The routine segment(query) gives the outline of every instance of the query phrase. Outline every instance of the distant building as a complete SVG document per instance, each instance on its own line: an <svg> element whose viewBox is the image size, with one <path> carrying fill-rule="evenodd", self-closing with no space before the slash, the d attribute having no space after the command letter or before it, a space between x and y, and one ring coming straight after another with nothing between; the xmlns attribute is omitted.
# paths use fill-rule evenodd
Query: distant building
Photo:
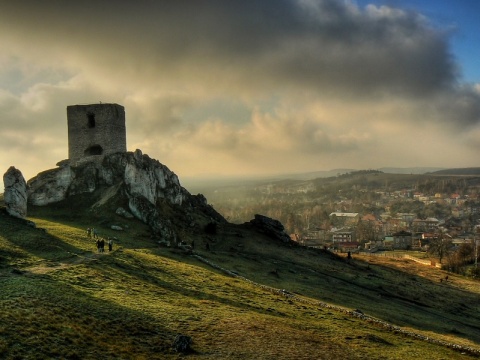
<svg viewBox="0 0 480 360"><path fill-rule="evenodd" d="M359 215L358 213L340 212L333 212L329 215L330 219L334 220L334 219L344 225L355 224L357 223L359 219Z"/></svg>
<svg viewBox="0 0 480 360"><path fill-rule="evenodd" d="M347 231L339 230L332 233L332 240L334 244L337 243L353 242L355 239L352 231Z"/></svg>
<svg viewBox="0 0 480 360"><path fill-rule="evenodd" d="M384 240L383 241L383 248L388 249L394 249L394 241L393 236L385 236Z"/></svg>
<svg viewBox="0 0 480 360"><path fill-rule="evenodd" d="M357 242L339 242L334 244L334 248L340 251L340 252L357 251L360 249L360 244Z"/></svg>
<svg viewBox="0 0 480 360"><path fill-rule="evenodd" d="M302 242L302 240L299 234L295 233L291 234L290 235L290 239L295 242L301 244Z"/></svg>
<svg viewBox="0 0 480 360"><path fill-rule="evenodd" d="M393 248L396 249L410 249L412 245L412 233L405 231L400 231L396 233L395 232L392 236L393 240Z"/></svg>
<svg viewBox="0 0 480 360"><path fill-rule="evenodd" d="M439 221L438 219L434 218L428 218L426 219L415 219L412 223L412 228L416 231L428 231L434 229L438 227Z"/></svg>
<svg viewBox="0 0 480 360"><path fill-rule="evenodd" d="M362 215L361 221L364 222L376 222L377 220L375 216L376 215L371 214L367 214L363 216Z"/></svg>
<svg viewBox="0 0 480 360"><path fill-rule="evenodd" d="M320 228L316 228L310 229L305 231L302 237L302 240L305 246L320 246L325 244L326 240L326 235L327 231L324 229Z"/></svg>

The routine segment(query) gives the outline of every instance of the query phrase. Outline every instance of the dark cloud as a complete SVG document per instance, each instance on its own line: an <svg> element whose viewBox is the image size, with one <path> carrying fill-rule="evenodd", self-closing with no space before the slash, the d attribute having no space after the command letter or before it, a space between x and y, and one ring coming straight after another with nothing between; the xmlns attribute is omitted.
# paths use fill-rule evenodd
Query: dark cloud
<svg viewBox="0 0 480 360"><path fill-rule="evenodd" d="M445 120L458 129L463 129L470 130L472 126L480 124L480 94L469 86L463 86L454 93L449 93L444 96L443 101L439 101L439 109Z"/></svg>
<svg viewBox="0 0 480 360"><path fill-rule="evenodd" d="M415 13L385 8L358 9L353 5L335 0L312 1L274 0L250 1L163 1L113 2L105 0L74 2L54 1L47 2L27 1L11 2L2 9L3 30L20 31L34 39L40 39L43 46L59 45L66 51L87 58L106 69L110 68L152 80L178 76L210 82L215 78L220 86L222 81L262 88L284 86L308 87L316 90L341 91L347 94L377 95L381 93L427 94L455 83L456 69L444 34L429 27L425 20Z"/></svg>

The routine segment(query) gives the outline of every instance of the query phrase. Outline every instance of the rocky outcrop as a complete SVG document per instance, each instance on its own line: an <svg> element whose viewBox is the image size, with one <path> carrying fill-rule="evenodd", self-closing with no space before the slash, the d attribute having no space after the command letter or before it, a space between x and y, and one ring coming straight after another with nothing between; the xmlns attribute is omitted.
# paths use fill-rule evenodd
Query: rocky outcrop
<svg viewBox="0 0 480 360"><path fill-rule="evenodd" d="M11 166L4 175L3 178L5 188L4 195L4 200L6 207L6 212L12 216L20 218L25 218L27 215L27 184L20 170L16 169L15 167Z"/></svg>
<svg viewBox="0 0 480 360"><path fill-rule="evenodd" d="M153 204L146 198L140 195L141 196L131 196L129 199L129 207L133 215L137 218L141 220L149 226L155 234L159 235L160 240L167 240L172 241L176 243L176 234L172 227L168 225L168 219L162 218L157 207Z"/></svg>
<svg viewBox="0 0 480 360"><path fill-rule="evenodd" d="M248 224L256 229L260 232L263 233L272 238L277 239L285 243L289 243L291 240L287 233L284 230L284 226L279 221L262 215L256 214L252 220Z"/></svg>
<svg viewBox="0 0 480 360"><path fill-rule="evenodd" d="M116 211L116 214L122 217L129 219L135 217L132 214L123 208L122 207L118 207Z"/></svg>
<svg viewBox="0 0 480 360"><path fill-rule="evenodd" d="M70 167L64 167L56 169L44 171L31 180L28 181L28 202L33 205L37 205L41 206L60 201L65 199L70 186L75 176L75 174Z"/></svg>
<svg viewBox="0 0 480 360"><path fill-rule="evenodd" d="M117 153L106 156L99 162L96 158L91 161L78 163L74 167L62 161L62 167L42 172L28 182L29 187L28 200L31 204L41 206L60 201L70 196L85 193L91 193L102 187L115 185L120 182L124 184L129 195L145 197L150 203L154 204L160 199L165 199L170 203L180 205L190 195L180 184L177 176L161 163L142 154L140 150L133 152Z"/></svg>
<svg viewBox="0 0 480 360"><path fill-rule="evenodd" d="M101 193L93 207L104 206L110 199L120 196L126 197L125 205L129 208L121 211L122 215L130 214L149 225L153 232L163 240L176 241L176 232L169 218L162 215L162 206L167 206L179 209L179 217L188 219L190 213L199 212L209 219L220 222L225 222L224 218L208 205L205 198L201 195L194 196L181 186L178 177L164 165L144 154L139 149L134 152L115 153L103 157L72 163L65 161L57 163L61 167L40 173L28 182L28 202L33 205L42 206L61 201L75 195Z"/></svg>

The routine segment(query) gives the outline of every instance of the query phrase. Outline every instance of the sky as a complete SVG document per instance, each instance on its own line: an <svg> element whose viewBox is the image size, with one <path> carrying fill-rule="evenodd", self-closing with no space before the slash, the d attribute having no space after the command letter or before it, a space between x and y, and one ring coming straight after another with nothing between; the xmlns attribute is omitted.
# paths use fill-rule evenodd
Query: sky
<svg viewBox="0 0 480 360"><path fill-rule="evenodd" d="M186 0L168 1L154 0L122 1L0 0L0 171L6 172L10 165L20 169L27 180L68 157L66 109L68 105L104 102L121 104L126 108L127 150L138 149L161 162L182 178L258 176L347 168L374 169L385 167L477 167L480 147L480 2L476 0L268 0L256 1Z"/></svg>

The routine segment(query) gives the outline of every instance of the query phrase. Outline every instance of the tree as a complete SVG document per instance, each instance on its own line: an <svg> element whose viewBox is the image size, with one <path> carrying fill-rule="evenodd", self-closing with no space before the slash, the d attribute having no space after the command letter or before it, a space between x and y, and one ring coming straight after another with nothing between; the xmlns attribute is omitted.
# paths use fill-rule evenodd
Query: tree
<svg viewBox="0 0 480 360"><path fill-rule="evenodd" d="M370 240L375 240L375 229L373 224L369 221L363 221L360 219L357 224L356 231L356 233L357 241L361 242L372 241Z"/></svg>
<svg viewBox="0 0 480 360"><path fill-rule="evenodd" d="M445 237L442 233L440 236L432 240L431 240L428 251L431 254L438 257L439 259L440 264L442 263L442 259L446 256L450 248L452 243L450 239Z"/></svg>
<svg viewBox="0 0 480 360"><path fill-rule="evenodd" d="M472 262L473 258L473 245L465 243L456 248L452 251L447 254L448 262L447 260L448 266L448 270L457 273L462 274L466 274L467 265Z"/></svg>

